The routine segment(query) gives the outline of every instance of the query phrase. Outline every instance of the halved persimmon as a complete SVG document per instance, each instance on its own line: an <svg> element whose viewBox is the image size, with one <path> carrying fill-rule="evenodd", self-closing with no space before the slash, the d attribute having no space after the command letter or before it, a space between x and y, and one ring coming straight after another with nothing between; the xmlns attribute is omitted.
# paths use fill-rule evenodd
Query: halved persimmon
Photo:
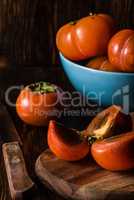
<svg viewBox="0 0 134 200"><path fill-rule="evenodd" d="M126 133L122 134L99 141L94 142L91 147L91 152L93 157L98 164L102 167L108 170L116 171L121 170L127 170L133 168L134 168L134 132L128 132L130 133Z"/></svg>
<svg viewBox="0 0 134 200"><path fill-rule="evenodd" d="M86 140L81 138L79 132L73 129L66 128L62 125L52 120L51 122L50 120L48 131L48 145L50 149L58 158L69 161L76 161L84 158L89 152L90 148Z"/></svg>
<svg viewBox="0 0 134 200"><path fill-rule="evenodd" d="M130 115L128 114L123 113L121 107L119 106L113 105L99 113L97 115L91 122L88 126L83 132L83 135L89 139L87 140L91 143L98 139L103 139L114 135L119 134L123 132L127 132L132 130L132 120Z"/></svg>

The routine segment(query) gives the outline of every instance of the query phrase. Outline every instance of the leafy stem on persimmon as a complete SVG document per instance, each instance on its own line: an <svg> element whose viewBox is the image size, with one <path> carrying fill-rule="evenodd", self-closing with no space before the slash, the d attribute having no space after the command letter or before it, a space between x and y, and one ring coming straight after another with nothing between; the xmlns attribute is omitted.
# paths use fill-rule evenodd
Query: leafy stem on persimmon
<svg viewBox="0 0 134 200"><path fill-rule="evenodd" d="M40 92L42 94L47 93L51 93L56 92L56 90L55 86L47 82L46 82L40 81L42 82L38 82L30 85L29 88L34 92Z"/></svg>
<svg viewBox="0 0 134 200"><path fill-rule="evenodd" d="M77 20L69 22L70 25L75 25L77 22Z"/></svg>

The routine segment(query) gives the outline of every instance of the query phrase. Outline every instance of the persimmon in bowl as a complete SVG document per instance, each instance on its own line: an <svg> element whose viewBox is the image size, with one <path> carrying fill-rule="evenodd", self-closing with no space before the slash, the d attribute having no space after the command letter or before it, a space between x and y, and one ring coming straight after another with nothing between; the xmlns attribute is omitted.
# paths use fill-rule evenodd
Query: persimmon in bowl
<svg viewBox="0 0 134 200"><path fill-rule="evenodd" d="M134 96L134 73L118 72L112 72L104 71L93 69L89 67L85 67L85 63L80 63L72 61L64 57L61 52L59 53L60 57L61 63L66 74L68 78L72 84L74 88L87 98L92 101L94 106L96 104L104 107L108 107L109 105L116 104L121 106L127 111L134 111L134 102L133 104Z"/></svg>

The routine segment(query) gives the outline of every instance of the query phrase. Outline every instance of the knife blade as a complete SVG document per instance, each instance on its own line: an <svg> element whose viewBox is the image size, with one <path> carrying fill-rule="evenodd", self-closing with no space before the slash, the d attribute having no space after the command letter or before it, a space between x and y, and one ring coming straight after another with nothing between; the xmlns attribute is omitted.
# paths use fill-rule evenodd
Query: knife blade
<svg viewBox="0 0 134 200"><path fill-rule="evenodd" d="M33 182L28 174L26 167L25 161L23 155L21 148L22 142L20 137L7 110L6 105L5 107L2 103L0 106L0 138L3 142L2 149L5 167L11 196L12 199L22 199L25 193L30 190L35 186L34 182Z"/></svg>

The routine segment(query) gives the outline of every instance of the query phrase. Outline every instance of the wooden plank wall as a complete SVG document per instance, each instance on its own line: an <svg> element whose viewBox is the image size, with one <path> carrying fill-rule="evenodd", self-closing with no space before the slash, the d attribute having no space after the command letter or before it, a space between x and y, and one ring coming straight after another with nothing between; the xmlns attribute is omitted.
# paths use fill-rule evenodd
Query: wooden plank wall
<svg viewBox="0 0 134 200"><path fill-rule="evenodd" d="M29 66L42 66L45 68L49 67L49 68L53 65L57 64L58 60L57 55L57 51L55 45L55 36L56 32L60 26L69 21L75 19L88 15L89 12L102 12L109 13L117 19L118 23L121 27L133 27L134 23L134 0L0 0L0 51L1 51L9 55L16 65Z"/></svg>

